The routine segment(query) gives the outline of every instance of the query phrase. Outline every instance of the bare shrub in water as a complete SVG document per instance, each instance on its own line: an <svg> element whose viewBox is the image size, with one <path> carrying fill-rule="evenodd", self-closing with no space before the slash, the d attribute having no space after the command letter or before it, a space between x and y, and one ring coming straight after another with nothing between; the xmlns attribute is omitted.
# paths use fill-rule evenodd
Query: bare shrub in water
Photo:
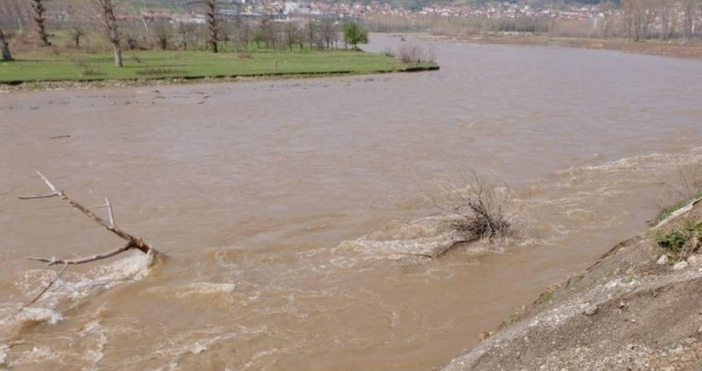
<svg viewBox="0 0 702 371"><path fill-rule="evenodd" d="M398 53L397 58L403 63L417 63L432 62L435 57L433 49L429 48L425 48L413 42L403 43L398 49Z"/></svg>
<svg viewBox="0 0 702 371"><path fill-rule="evenodd" d="M480 177L474 172L459 175L457 179L444 182L440 185L441 193L438 198L431 198L432 203L451 218L451 228L460 234L462 240L468 242L484 239L495 239L507 237L512 233L512 227L511 216L507 210L512 200L510 187L504 183L496 181L489 181Z"/></svg>

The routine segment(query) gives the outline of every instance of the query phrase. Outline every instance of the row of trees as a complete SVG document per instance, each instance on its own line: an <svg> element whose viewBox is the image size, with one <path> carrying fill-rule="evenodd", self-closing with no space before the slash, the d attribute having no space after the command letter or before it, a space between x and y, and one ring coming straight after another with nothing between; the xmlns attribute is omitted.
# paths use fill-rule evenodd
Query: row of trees
<svg viewBox="0 0 702 371"><path fill-rule="evenodd" d="M364 17L364 22L371 30L380 32L395 31L422 31L431 30L434 34L467 37L480 34L504 32L537 33L558 37L625 38L635 41L650 39L672 40L679 39L690 41L702 38L702 0L622 0L621 2L609 1L599 2L598 11L585 18L569 18L553 15L519 13L512 17L488 17L484 16L464 17L421 16L409 17L372 13L367 13Z"/></svg>
<svg viewBox="0 0 702 371"><path fill-rule="evenodd" d="M233 21L225 21L219 18L216 0L203 0L206 24L202 26L190 23L147 22L143 17L140 22L134 17L135 23L120 21L116 18L112 0L82 0L85 9L89 10L89 17L92 21L89 27L76 22L79 17L73 11L69 20L71 42L77 49L86 31L96 25L114 50L114 62L117 67L122 67L122 48L139 49L146 47L165 49L178 47L184 49L203 44L214 53L219 52L222 43L231 43L234 50L245 51L254 43L257 48L266 47L292 50L294 46L327 49L338 46L339 33L338 22L330 18L310 18L304 21L279 22L267 17L256 20L240 18ZM16 20L21 24L23 17L27 17L28 13L23 13L21 0L0 0L0 47L4 60L12 60L6 36L2 31L3 20ZM31 2L32 19L36 33L36 41L39 46L51 46L46 24L44 0L24 0ZM356 22L348 22L343 25L343 40L345 45L355 48L360 44L368 43L368 31ZM140 29L142 25L145 31L145 38ZM141 35L140 37L135 36L135 31Z"/></svg>
<svg viewBox="0 0 702 371"><path fill-rule="evenodd" d="M621 5L626 33L628 38L636 41L655 37L666 40L676 37L681 37L688 41L690 41L702 32L702 0L624 0ZM611 15L614 8L613 4L608 6L607 13Z"/></svg>

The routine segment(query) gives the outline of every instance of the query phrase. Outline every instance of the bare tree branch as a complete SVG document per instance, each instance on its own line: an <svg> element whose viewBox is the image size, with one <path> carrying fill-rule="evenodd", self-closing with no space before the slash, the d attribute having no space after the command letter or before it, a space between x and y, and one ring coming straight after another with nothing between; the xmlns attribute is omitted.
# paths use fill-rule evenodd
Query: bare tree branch
<svg viewBox="0 0 702 371"><path fill-rule="evenodd" d="M46 263L50 266L58 264L72 265L76 265L104 259L112 257L130 249L135 248L131 243L128 243L123 246L107 252L99 254L94 255L89 257L85 257L76 259L59 259L54 257L50 258L30 257L27 259Z"/></svg>
<svg viewBox="0 0 702 371"><path fill-rule="evenodd" d="M39 300L53 285L62 275L66 270L69 264L65 264L63 268L57 275L54 279L50 281L48 285L31 301L26 304L17 310L10 318L12 318L13 317Z"/></svg>
<svg viewBox="0 0 702 371"><path fill-rule="evenodd" d="M39 171L35 170L45 183L52 190L51 194L39 196L32 196L18 197L23 200L57 197L67 202L73 207L81 211L84 215L114 234L127 241L126 245L104 253L82 258L74 259L40 258L32 257L28 259L44 262L51 266L57 264L73 265L86 263L111 257L131 249L137 249L146 254L158 254L158 251L147 244L140 238L132 235L115 226L113 209L109 199L106 198L106 204L108 209L109 219L109 223L89 209L78 203L67 196L63 191L58 189L54 184Z"/></svg>
<svg viewBox="0 0 702 371"><path fill-rule="evenodd" d="M114 219L113 209L111 204L108 198L107 197L105 198L107 209L108 207L108 213L110 221L110 225L113 227L117 227L116 226Z"/></svg>

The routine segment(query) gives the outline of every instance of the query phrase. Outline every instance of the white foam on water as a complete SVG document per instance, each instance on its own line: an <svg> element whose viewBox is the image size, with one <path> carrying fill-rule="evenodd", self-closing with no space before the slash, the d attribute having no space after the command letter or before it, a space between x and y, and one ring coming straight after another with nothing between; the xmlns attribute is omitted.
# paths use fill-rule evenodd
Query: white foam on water
<svg viewBox="0 0 702 371"><path fill-rule="evenodd" d="M455 232L449 228L450 219L443 219L435 217L430 217L417 220L409 223L392 226L389 230L378 231L370 235L361 237L354 240L344 241L335 248L335 252L350 251L362 254L364 258L381 259L400 259L415 255L428 255L433 256L457 243L460 239ZM353 262L346 259L336 258L331 260L334 266L354 266Z"/></svg>
<svg viewBox="0 0 702 371"><path fill-rule="evenodd" d="M146 290L147 293L154 294L166 298L189 299L196 296L229 295L233 293L236 288L236 284L232 283L206 282L194 282L188 284L170 287L153 287Z"/></svg>
<svg viewBox="0 0 702 371"><path fill-rule="evenodd" d="M269 328L265 325L251 328L241 326L219 326L188 331L181 332L166 338L158 339L151 353L133 357L130 359L126 359L123 365L124 369L143 369L138 366L142 363L150 363L156 360L162 360L168 363L150 370L181 370L180 364L187 355L199 355L209 351L217 344L222 344L231 340L243 340L250 339L269 334Z"/></svg>
<svg viewBox="0 0 702 371"><path fill-rule="evenodd" d="M4 365L6 364L6 360L8 356L8 352L10 351L10 347L8 345L4 344L0 344L0 365Z"/></svg>
<svg viewBox="0 0 702 371"><path fill-rule="evenodd" d="M88 322L78 334L80 338L86 339L85 343L88 345L88 349L85 349L82 353L81 358L92 366L84 369L96 370L99 363L104 357L104 351L105 347L108 343L107 335L108 331L101 323L100 320L95 319Z"/></svg>
<svg viewBox="0 0 702 371"><path fill-rule="evenodd" d="M25 303L6 303L2 311L3 318L0 322L0 337L12 337L17 335L18 331L28 325L35 323L42 323L55 324L63 319L61 308L102 289L114 287L116 285L141 279L147 275L154 261L154 256L140 253L127 253L125 257L112 263L98 266L91 269L85 273L75 273L67 271L32 305L17 312ZM45 289L52 280L56 279L57 271L49 269L40 270L34 269L20 273L12 282L15 287L25 294L25 301L29 302Z"/></svg>

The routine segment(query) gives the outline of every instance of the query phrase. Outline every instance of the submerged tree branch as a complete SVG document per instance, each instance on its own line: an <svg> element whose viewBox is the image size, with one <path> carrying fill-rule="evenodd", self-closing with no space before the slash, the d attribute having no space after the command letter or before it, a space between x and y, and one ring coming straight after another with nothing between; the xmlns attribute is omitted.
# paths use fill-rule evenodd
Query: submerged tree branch
<svg viewBox="0 0 702 371"><path fill-rule="evenodd" d="M39 300L53 285L62 275L66 270L68 268L68 264L65 264L63 268L57 275L54 279L50 281L48 285L31 301L24 305L15 312L10 318L11 318L30 306Z"/></svg>
<svg viewBox="0 0 702 371"><path fill-rule="evenodd" d="M49 266L58 264L73 265L86 263L111 257L132 249L137 249L146 254L153 254L158 255L158 251L147 244L140 238L136 237L117 227L114 220L114 214L112 205L106 197L106 205L108 209L109 222L99 216L89 209L70 198L63 191L59 189L46 177L41 172L37 171L37 173L51 190L52 194L37 196L30 196L18 197L23 200L40 199L44 198L57 197L67 202L73 207L81 211L84 215L114 234L128 242L123 246L104 253L82 258L74 259L42 258L32 257L28 259L48 263Z"/></svg>
<svg viewBox="0 0 702 371"><path fill-rule="evenodd" d="M72 259L30 257L27 259L48 263L48 266L63 264L63 269L57 275L35 298L17 310L10 318L12 318L23 310L35 303L48 291L67 269L69 265L77 265L109 258L132 249L137 249L146 254L157 256L159 252L147 244L140 238L132 235L124 231L116 226L112 204L107 197L105 200L109 218L109 222L105 220L87 208L70 198L61 190L56 187L50 180L37 170L35 170L48 187L51 189L52 193L38 196L23 196L18 199L25 200L40 199L57 197L69 203L72 207L77 209L87 217L121 238L128 242L121 247L102 253L91 256Z"/></svg>

